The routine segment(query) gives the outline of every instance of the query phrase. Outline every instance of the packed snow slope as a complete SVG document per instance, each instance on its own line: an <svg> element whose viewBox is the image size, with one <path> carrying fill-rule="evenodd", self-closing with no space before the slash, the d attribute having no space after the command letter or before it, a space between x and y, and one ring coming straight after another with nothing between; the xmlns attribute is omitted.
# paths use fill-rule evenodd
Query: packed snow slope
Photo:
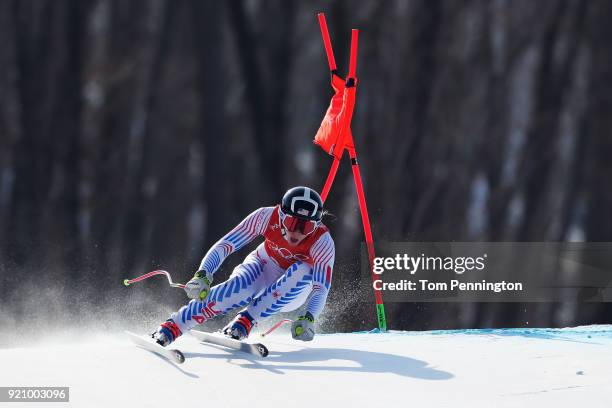
<svg viewBox="0 0 612 408"><path fill-rule="evenodd" d="M134 345L121 333L59 341L20 348L0 349L0 386L70 386L70 403L54 403L53 406L88 407L368 407L395 406L418 407L612 407L612 326L591 326L569 329L528 329L333 334L317 335L312 343L294 342L286 331L263 339L271 354L265 359L211 345L202 345L191 337L183 336L174 345L185 353L187 361L180 367ZM42 405L21 403L21 407Z"/></svg>

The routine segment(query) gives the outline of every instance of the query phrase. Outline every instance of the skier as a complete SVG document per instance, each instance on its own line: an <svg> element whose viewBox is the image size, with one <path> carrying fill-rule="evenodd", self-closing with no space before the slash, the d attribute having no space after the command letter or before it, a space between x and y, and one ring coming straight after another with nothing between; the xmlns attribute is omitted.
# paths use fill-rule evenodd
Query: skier
<svg viewBox="0 0 612 408"><path fill-rule="evenodd" d="M335 251L334 243L328 229L321 220L324 213L322 200L319 194L311 188L301 186L289 189L284 195L280 205L259 208L248 216L232 230L212 246L203 259L198 270L185 287L186 294L192 300L159 326L153 337L162 346L167 346L183 333L215 316L225 314L238 307L243 308L223 330L224 334L236 340L246 339L256 323L280 312L294 311L308 300L306 312L291 324L291 333L294 340L311 341L315 335L314 321L324 308L331 282ZM228 280L211 288L214 275L227 256L260 236L266 239L234 269Z"/></svg>

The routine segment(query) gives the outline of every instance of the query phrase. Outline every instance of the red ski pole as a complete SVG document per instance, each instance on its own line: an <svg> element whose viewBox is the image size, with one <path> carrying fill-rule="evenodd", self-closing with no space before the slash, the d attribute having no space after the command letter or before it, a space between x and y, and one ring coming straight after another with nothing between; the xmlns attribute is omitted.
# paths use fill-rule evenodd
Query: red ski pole
<svg viewBox="0 0 612 408"><path fill-rule="evenodd" d="M123 284L128 287L130 284L142 281L156 275L165 275L171 287L184 288L186 284L174 283L168 271L160 270L155 270L135 278L131 279L124 279Z"/></svg>
<svg viewBox="0 0 612 408"><path fill-rule="evenodd" d="M283 325L288 323L292 323L292 320L290 319L284 319L278 322L265 332L259 335L262 337L264 337L268 335Z"/></svg>

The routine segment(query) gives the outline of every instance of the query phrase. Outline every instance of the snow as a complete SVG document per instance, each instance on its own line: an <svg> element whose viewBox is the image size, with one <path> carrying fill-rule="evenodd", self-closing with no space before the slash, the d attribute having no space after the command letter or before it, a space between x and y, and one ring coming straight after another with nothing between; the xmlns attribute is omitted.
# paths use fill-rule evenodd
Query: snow
<svg viewBox="0 0 612 408"><path fill-rule="evenodd" d="M172 407L274 407L375 407L396 404L413 407L610 407L612 399L612 326L588 326L568 329L514 329L450 331L329 334L318 335L312 343L294 342L286 331L262 339L270 350L270 356L264 359L210 345L199 344L194 338L183 336L174 345L185 353L187 361L179 367L133 344L121 333L100 335L87 338L57 339L26 347L0 349L0 386L70 386L70 403L54 403L53 407Z"/></svg>

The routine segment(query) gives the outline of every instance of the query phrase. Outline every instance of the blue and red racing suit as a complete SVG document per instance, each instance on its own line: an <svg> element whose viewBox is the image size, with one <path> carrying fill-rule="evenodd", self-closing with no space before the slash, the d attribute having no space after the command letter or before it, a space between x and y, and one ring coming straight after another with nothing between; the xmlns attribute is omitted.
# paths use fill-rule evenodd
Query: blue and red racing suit
<svg viewBox="0 0 612 408"><path fill-rule="evenodd" d="M176 312L171 317L183 333L210 318L219 315L224 314L236 308L244 308L256 322L278 313L295 310L308 301L306 311L316 318L323 310L331 284L335 250L334 243L326 226L322 224L314 231L296 245L291 245L285 240L279 214L279 206L259 208L248 216L244 220L212 246L201 262L200 268L214 274L227 257L260 236L264 236L264 241L235 268L228 280L211 288L209 295L203 301L193 300Z"/></svg>

